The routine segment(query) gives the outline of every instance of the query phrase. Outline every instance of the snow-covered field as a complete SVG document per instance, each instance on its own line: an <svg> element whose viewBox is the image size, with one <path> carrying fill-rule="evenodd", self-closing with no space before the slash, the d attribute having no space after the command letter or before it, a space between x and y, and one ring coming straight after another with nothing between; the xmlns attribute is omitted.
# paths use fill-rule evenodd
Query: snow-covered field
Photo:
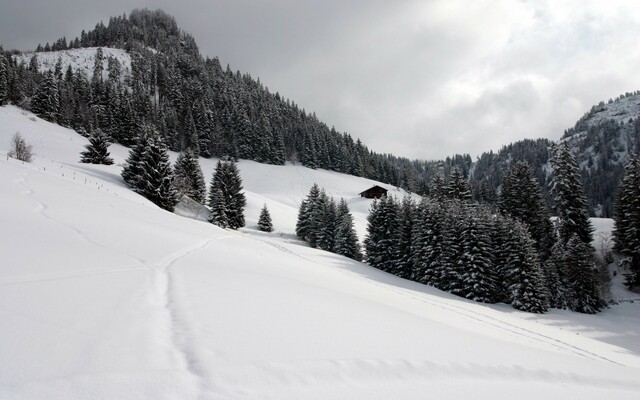
<svg viewBox="0 0 640 400"><path fill-rule="evenodd" d="M243 161L239 164L248 200L246 229L230 231L160 210L122 185L119 173L128 150L116 145L110 147L117 165L97 166L76 163L87 140L69 130L47 123L13 106L0 108L0 322L0 399L332 399L519 398L640 399L640 303L625 302L594 316L555 310L542 316L521 313L506 305L481 305L389 275L363 264L310 248L293 237L297 206L315 181L331 195L348 199L362 234L369 202L356 196L375 182L326 171L314 171L296 166L270 166ZM11 136L19 130L38 155L29 165L6 157ZM265 235L254 228L262 204L268 204L277 232ZM208 181L216 160L201 160ZM599 229L606 230L607 221L597 221Z"/></svg>

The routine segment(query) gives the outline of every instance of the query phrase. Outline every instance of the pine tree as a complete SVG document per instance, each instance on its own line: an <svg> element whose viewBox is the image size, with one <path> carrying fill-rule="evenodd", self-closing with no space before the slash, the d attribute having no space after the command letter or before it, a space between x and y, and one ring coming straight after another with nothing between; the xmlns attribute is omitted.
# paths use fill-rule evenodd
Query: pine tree
<svg viewBox="0 0 640 400"><path fill-rule="evenodd" d="M499 297L496 282L497 276L491 258L491 244L488 235L488 229L482 217L470 213L463 216L460 239L462 251L457 263L459 276L451 284L450 289L452 293L475 301L490 303L496 302Z"/></svg>
<svg viewBox="0 0 640 400"><path fill-rule="evenodd" d="M570 151L568 145L565 143L561 145L552 147L553 155L551 162L554 172L551 183L551 191L553 195L556 210L558 217L558 234L563 244L566 244L572 236L576 235L583 243L590 245L593 239L593 229L589 220L587 209L587 202L585 198L580 174L577 163Z"/></svg>
<svg viewBox="0 0 640 400"><path fill-rule="evenodd" d="M448 182L446 186L447 197L451 199L455 199L465 201L470 201L472 197L468 182L467 181L458 167L454 167L450 174Z"/></svg>
<svg viewBox="0 0 640 400"><path fill-rule="evenodd" d="M113 159L109 157L108 147L109 145L106 135L97 127L91 134L89 138L89 144L85 146L87 151L81 152L81 163L85 163L109 165L113 164Z"/></svg>
<svg viewBox="0 0 640 400"><path fill-rule="evenodd" d="M8 64L5 57L1 46L0 48L0 106L4 105L8 102L9 94L9 79Z"/></svg>
<svg viewBox="0 0 640 400"><path fill-rule="evenodd" d="M537 180L533 176L532 170L527 162L521 161L514 164L507 172L503 178L501 185L501 190L498 204L501 212L524 223L530 232L542 261L548 259L554 241L553 234L553 226Z"/></svg>
<svg viewBox="0 0 640 400"><path fill-rule="evenodd" d="M439 287L438 275L442 254L442 220L443 214L441 208L441 203L436 202L434 203L424 198L417 208L415 221L413 229L411 249L412 259L412 268L411 279L421 283Z"/></svg>
<svg viewBox="0 0 640 400"><path fill-rule="evenodd" d="M629 265L629 270L626 276L626 284L631 290L640 286L640 157L637 155L631 155L629 162L627 163L622 181L619 186L614 218L615 224L615 228L613 233L615 241L615 248L621 254L627 257L625 263Z"/></svg>
<svg viewBox="0 0 640 400"><path fill-rule="evenodd" d="M591 244L593 238L592 234L593 230L587 214L587 203L584 196L577 164L566 143L558 147L554 147L551 162L554 172L551 184L551 188L558 216L558 236L565 250L563 257L561 275L565 277L566 282L568 305L574 311L586 313L593 313L599 311L604 303L596 290L596 275L593 255L594 250Z"/></svg>
<svg viewBox="0 0 640 400"><path fill-rule="evenodd" d="M267 204L265 204L262 209L259 216L258 223L258 228L260 231L267 232L272 232L273 230L273 226L271 217L266 205Z"/></svg>
<svg viewBox="0 0 640 400"><path fill-rule="evenodd" d="M318 215L317 220L319 220L317 231L317 236L315 244L320 249L328 251L332 251L334 247L335 233L337 220L336 215L336 205L334 199L326 195L325 191L322 189L320 197L320 206L318 210Z"/></svg>
<svg viewBox="0 0 640 400"><path fill-rule="evenodd" d="M188 149L184 152L179 154L179 155L174 166L174 184L180 193L189 197L199 203L204 203L206 192L206 186L203 174L197 157L191 149Z"/></svg>
<svg viewBox="0 0 640 400"><path fill-rule="evenodd" d="M509 301L514 308L524 311L536 313L542 313L548 311L549 301L544 276L534 244L525 226L514 222L510 222L510 234L507 239L507 259L505 280L508 284Z"/></svg>
<svg viewBox="0 0 640 400"><path fill-rule="evenodd" d="M155 131L151 136L146 150L143 155L140 164L142 174L137 186L137 191L151 201L160 207L169 211L173 211L178 201L178 193L173 183L173 176L169 158L165 144Z"/></svg>
<svg viewBox="0 0 640 400"><path fill-rule="evenodd" d="M398 223L399 227L398 236L398 248L399 258L396 267L395 275L405 278L409 278L413 270L411 248L412 243L413 227L415 216L416 207L411 197L407 195L403 199L400 205L398 216Z"/></svg>
<svg viewBox="0 0 640 400"><path fill-rule="evenodd" d="M58 87L53 72L49 71L38 87L34 96L31 101L31 111L45 120L52 122L56 122L59 114L59 98Z"/></svg>
<svg viewBox="0 0 640 400"><path fill-rule="evenodd" d="M577 235L573 235L569 240L566 246L565 257L565 262L567 270L567 276L569 291L569 306L571 310L583 313L590 314L596 313L602 309L604 305L597 291L596 277L597 273L593 258L593 251L590 245L585 244Z"/></svg>
<svg viewBox="0 0 640 400"><path fill-rule="evenodd" d="M246 199L242 189L242 182L235 162L220 162L219 160L212 178L209 201L209 205L212 210L212 216L210 221L224 227L224 224L233 230L245 226L244 209L246 205Z"/></svg>
<svg viewBox="0 0 640 400"><path fill-rule="evenodd" d="M209 221L210 222L222 228L227 228L229 225L227 216L228 212L228 208L225 199L224 195L221 189L213 186L211 188L209 199L209 206L211 210Z"/></svg>
<svg viewBox="0 0 640 400"><path fill-rule="evenodd" d="M307 196L302 202L299 209L296 227L296 235L304 241L311 242L312 237L315 237L317 229L318 221L313 220L317 214L317 209L321 191L318 185L314 183L315 184L311 187Z"/></svg>
<svg viewBox="0 0 640 400"><path fill-rule="evenodd" d="M353 225L353 218L349 210L347 203L344 199L341 199L337 208L337 222L333 252L358 261L362 260L361 248L358 242L358 238Z"/></svg>
<svg viewBox="0 0 640 400"><path fill-rule="evenodd" d="M365 239L366 259L369 264L374 267L392 273L397 272L397 264L399 259L398 248L398 207L396 202L393 197L384 196L372 204L370 212L368 216L367 234Z"/></svg>
<svg viewBox="0 0 640 400"><path fill-rule="evenodd" d="M136 143L129 153L125 166L122 171L121 175L126 184L134 190L139 187L139 183L143 176L142 161L144 159L146 150L149 145L150 140L151 128L144 126L142 130L139 132Z"/></svg>

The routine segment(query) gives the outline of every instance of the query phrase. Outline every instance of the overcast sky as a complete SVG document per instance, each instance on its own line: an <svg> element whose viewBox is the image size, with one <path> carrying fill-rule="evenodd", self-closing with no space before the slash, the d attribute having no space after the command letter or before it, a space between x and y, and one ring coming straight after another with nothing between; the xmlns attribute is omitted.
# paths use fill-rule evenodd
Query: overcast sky
<svg viewBox="0 0 640 400"><path fill-rule="evenodd" d="M346 131L359 138L373 150L420 159L442 158L455 153L469 153L476 157L481 151L495 150L517 139L544 137L556 139L595 103L640 88L640 1L532 0L528 1L504 0L343 1L151 0L0 0L0 43L6 48L30 49L64 35L69 39L79 35L81 29L90 29L99 21L138 8L160 8L175 16L180 27L194 36L204 56L218 56L223 64L260 78L273 92L280 92L340 131Z"/></svg>

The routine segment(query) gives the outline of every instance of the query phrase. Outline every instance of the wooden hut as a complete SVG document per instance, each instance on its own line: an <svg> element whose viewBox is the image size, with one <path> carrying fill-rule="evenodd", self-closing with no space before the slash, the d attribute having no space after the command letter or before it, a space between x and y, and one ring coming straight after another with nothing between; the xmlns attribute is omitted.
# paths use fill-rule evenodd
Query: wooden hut
<svg viewBox="0 0 640 400"><path fill-rule="evenodd" d="M374 198L378 199L382 197L387 195L388 190L384 188L377 185L374 186L360 193L360 197L369 198Z"/></svg>

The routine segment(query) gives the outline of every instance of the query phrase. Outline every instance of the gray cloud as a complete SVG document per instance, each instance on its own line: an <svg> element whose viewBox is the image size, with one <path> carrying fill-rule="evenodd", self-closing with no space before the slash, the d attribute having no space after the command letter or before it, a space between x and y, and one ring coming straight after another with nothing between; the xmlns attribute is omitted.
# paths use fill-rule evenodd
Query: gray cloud
<svg viewBox="0 0 640 400"><path fill-rule="evenodd" d="M640 3L634 0L610 2L596 1L435 0L431 1L274 1L225 0L141 1L134 5L129 0L85 1L78 6L76 1L0 0L0 42L7 48L27 49L65 35L70 39L99 22L137 7L160 8L175 16L180 26L195 36L203 55L218 56L223 63L259 78L273 91L280 92L340 131L347 131L378 151L419 158L441 158L454 153L478 154L518 139L544 137L556 139L595 103L640 87L640 50L635 43L640 32Z"/></svg>

